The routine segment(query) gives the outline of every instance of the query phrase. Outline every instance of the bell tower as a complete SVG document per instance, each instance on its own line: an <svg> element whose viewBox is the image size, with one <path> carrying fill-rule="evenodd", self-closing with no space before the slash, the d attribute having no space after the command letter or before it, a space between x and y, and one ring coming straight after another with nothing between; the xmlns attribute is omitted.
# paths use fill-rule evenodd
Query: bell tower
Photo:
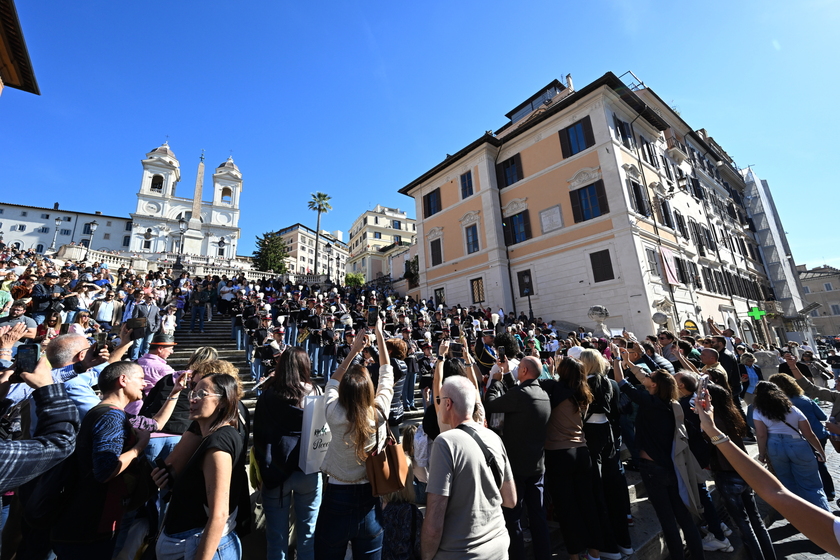
<svg viewBox="0 0 840 560"><path fill-rule="evenodd" d="M177 158L169 146L168 141L159 147L146 154L146 159L142 160L143 171L141 183L140 194L148 195L154 197L168 198L174 196L177 184L180 180L180 164Z"/></svg>

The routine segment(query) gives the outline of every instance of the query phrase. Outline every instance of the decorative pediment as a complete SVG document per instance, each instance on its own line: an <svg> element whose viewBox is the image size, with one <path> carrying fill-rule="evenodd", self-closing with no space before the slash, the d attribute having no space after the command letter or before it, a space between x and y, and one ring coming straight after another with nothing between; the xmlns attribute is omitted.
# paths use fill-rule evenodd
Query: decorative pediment
<svg viewBox="0 0 840 560"><path fill-rule="evenodd" d="M471 225L480 221L480 211L469 211L459 220L462 226L465 227Z"/></svg>
<svg viewBox="0 0 840 560"><path fill-rule="evenodd" d="M572 178L568 180L570 190L574 190L592 183L601 179L602 175L600 167L595 168L581 168Z"/></svg>
<svg viewBox="0 0 840 560"><path fill-rule="evenodd" d="M426 233L426 237L429 241L442 237L443 233L443 227L437 226L438 227L431 228L427 234Z"/></svg>
<svg viewBox="0 0 840 560"><path fill-rule="evenodd" d="M528 197L524 197L511 200L508 204L503 207L502 210L503 217L509 217L519 213L527 209L528 207L526 203Z"/></svg>
<svg viewBox="0 0 840 560"><path fill-rule="evenodd" d="M636 166L632 164L627 163L622 165L622 167L628 175L632 178L636 180L641 180L641 174L639 170Z"/></svg>
<svg viewBox="0 0 840 560"><path fill-rule="evenodd" d="M661 193L659 194L664 194L666 190L664 186L661 182L655 181L649 184L650 188L651 188L656 192Z"/></svg>

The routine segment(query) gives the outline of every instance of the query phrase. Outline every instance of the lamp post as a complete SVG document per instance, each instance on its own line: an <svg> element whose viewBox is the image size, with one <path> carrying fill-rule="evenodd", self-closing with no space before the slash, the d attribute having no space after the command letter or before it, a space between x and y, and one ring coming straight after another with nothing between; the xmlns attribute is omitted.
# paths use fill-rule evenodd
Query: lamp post
<svg viewBox="0 0 840 560"><path fill-rule="evenodd" d="M335 262L336 282L334 283L341 285L341 270L340 265L341 259L340 254L337 253L335 257Z"/></svg>
<svg viewBox="0 0 840 560"><path fill-rule="evenodd" d="M331 272L331 257L333 248L331 243L327 243L325 247L325 251L327 256L326 260L327 260L328 273L327 274L327 282L330 282Z"/></svg>
<svg viewBox="0 0 840 560"><path fill-rule="evenodd" d="M85 257L86 261L88 257L92 246L92 241L96 230L99 224L95 220L87 224L90 231L90 238L89 236L87 251Z"/></svg>
<svg viewBox="0 0 840 560"><path fill-rule="evenodd" d="M530 272L529 272L522 277L525 287L523 290L528 299L529 311L529 319L532 323L534 321L534 317L531 300L532 289Z"/></svg>
<svg viewBox="0 0 840 560"><path fill-rule="evenodd" d="M59 228L63 222L63 221L60 217L56 217L54 222L55 224L55 230L53 239L49 249L51 252L56 250L57 236L59 232Z"/></svg>
<svg viewBox="0 0 840 560"><path fill-rule="evenodd" d="M173 266L173 270L183 270L183 265L181 259L183 253L184 239L184 235L188 228L188 223L182 216L178 221L178 225L180 233L179 251L178 251L175 264Z"/></svg>

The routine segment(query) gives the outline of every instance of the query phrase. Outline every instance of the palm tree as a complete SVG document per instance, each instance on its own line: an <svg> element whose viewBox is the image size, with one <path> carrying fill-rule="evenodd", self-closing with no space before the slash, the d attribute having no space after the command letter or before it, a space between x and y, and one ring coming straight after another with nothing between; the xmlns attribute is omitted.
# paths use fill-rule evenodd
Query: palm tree
<svg viewBox="0 0 840 560"><path fill-rule="evenodd" d="M318 213L317 219L316 234L315 259L314 263L315 267L315 274L319 274L318 261L319 254L320 226L321 214L328 212L333 209L332 208L328 201L332 199L327 193L318 192L311 194L311 198L308 204L308 208Z"/></svg>

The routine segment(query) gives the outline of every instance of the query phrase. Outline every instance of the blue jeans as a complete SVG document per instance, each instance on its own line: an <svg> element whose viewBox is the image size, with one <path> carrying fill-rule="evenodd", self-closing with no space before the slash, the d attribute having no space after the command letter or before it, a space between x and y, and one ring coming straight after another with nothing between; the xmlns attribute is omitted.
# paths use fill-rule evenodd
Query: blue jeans
<svg viewBox="0 0 840 560"><path fill-rule="evenodd" d="M169 535L163 532L158 540L156 547L157 560L193 560L204 529L202 528ZM242 556L241 544L235 531L232 531L221 539L214 556L214 560L241 560Z"/></svg>
<svg viewBox="0 0 840 560"><path fill-rule="evenodd" d="M285 341L287 345L298 346L297 337L297 331L298 331L296 323L291 318L286 326Z"/></svg>
<svg viewBox="0 0 840 560"><path fill-rule="evenodd" d="M347 549L347 543L351 543L354 560L369 559L378 560L382 557L383 529L381 524L382 514L380 499L372 495L371 484L347 485L327 484L317 522L315 537L315 556L320 560L344 560Z"/></svg>
<svg viewBox="0 0 840 560"><path fill-rule="evenodd" d="M326 378L331 377L337 367L336 355L329 355L325 354L322 349L320 360L319 370L321 374Z"/></svg>
<svg viewBox="0 0 840 560"><path fill-rule="evenodd" d="M314 535L321 499L321 473L315 473L308 475L296 470L282 485L275 488L262 490L262 501L266 519L267 560L284 560L288 554L289 516L292 497L294 498L295 523L297 538L297 559L302 560L314 560Z"/></svg>
<svg viewBox="0 0 840 560"><path fill-rule="evenodd" d="M131 360L135 361L141 356L148 352L149 347L155 333L149 333L149 334L138 339L134 340L133 345L131 351Z"/></svg>
<svg viewBox="0 0 840 560"><path fill-rule="evenodd" d="M726 509L734 523L745 546L753 559L762 560L776 560L772 540L762 520L757 507L753 490L736 472L724 471L715 471L714 476L715 484L722 499Z"/></svg>
<svg viewBox="0 0 840 560"><path fill-rule="evenodd" d="M46 319L46 313L31 313L31 318L35 321L37 325L39 325L43 324Z"/></svg>
<svg viewBox="0 0 840 560"><path fill-rule="evenodd" d="M166 459L180 440L182 436L174 435L175 436L159 437L151 437L144 451L145 454L150 463L154 464L155 459L159 458L162 460Z"/></svg>
<svg viewBox="0 0 840 560"><path fill-rule="evenodd" d="M8 518L10 509L11 501L12 496L2 496L2 507L0 507L0 535L2 535L3 529Z"/></svg>
<svg viewBox="0 0 840 560"><path fill-rule="evenodd" d="M830 511L818 469L817 461L808 442L798 436L768 433L767 451L772 466L777 477L786 488L803 499L825 510Z"/></svg>
<svg viewBox="0 0 840 560"><path fill-rule="evenodd" d="M312 375L317 375L321 372L318 371L319 366L319 362L322 350L321 346L314 342L307 340L307 353L310 359L311 365L311 371Z"/></svg>
<svg viewBox="0 0 840 560"><path fill-rule="evenodd" d="M204 325L206 309L206 305L202 304L197 305L193 305L191 309L191 313L190 332L195 330L196 317L199 319L199 330L203 332L204 330Z"/></svg>
<svg viewBox="0 0 840 560"><path fill-rule="evenodd" d="M250 363L250 369L251 375L254 381L257 382L262 378L264 372L264 368L263 364L261 360L255 357Z"/></svg>
<svg viewBox="0 0 840 560"><path fill-rule="evenodd" d="M415 394L416 372L409 369L406 375L401 396L400 395L404 408L414 407Z"/></svg>
<svg viewBox="0 0 840 560"><path fill-rule="evenodd" d="M69 310L65 312L65 317L63 321L64 324L72 324L78 312L78 310Z"/></svg>

